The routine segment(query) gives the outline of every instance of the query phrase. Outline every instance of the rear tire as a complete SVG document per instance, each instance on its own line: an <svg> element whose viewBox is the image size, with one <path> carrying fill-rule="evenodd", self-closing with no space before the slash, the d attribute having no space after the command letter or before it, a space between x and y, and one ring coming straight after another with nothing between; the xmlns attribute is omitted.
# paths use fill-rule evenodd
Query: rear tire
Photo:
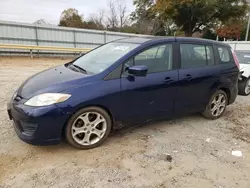
<svg viewBox="0 0 250 188"><path fill-rule="evenodd" d="M228 102L228 97L226 93L222 90L217 90L213 95L209 101L209 102L206 107L206 109L202 112L203 116L209 119L215 120L216 119L220 118L224 113L226 109Z"/></svg>
<svg viewBox="0 0 250 188"><path fill-rule="evenodd" d="M103 109L98 107L89 107L78 110L71 118L70 118L67 124L65 131L65 135L66 139L70 145L76 148L81 149L91 149L96 147L102 144L107 138L110 132L112 127L112 123L111 118L107 112Z"/></svg>
<svg viewBox="0 0 250 188"><path fill-rule="evenodd" d="M247 78L240 82L239 83L238 88L239 86L239 94L242 95L246 96L250 94L250 77L248 78Z"/></svg>

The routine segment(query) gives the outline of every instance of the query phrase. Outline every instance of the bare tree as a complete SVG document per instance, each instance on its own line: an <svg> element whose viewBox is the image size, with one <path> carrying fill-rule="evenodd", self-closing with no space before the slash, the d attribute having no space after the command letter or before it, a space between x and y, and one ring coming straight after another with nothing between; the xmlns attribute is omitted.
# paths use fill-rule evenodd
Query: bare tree
<svg viewBox="0 0 250 188"><path fill-rule="evenodd" d="M117 2L117 9L119 20L119 25L120 31L124 26L125 24L126 26L128 19L128 17L126 13L127 13L127 6L121 2L123 1L121 0L116 0Z"/></svg>
<svg viewBox="0 0 250 188"><path fill-rule="evenodd" d="M90 15L89 20L91 22L92 22L98 26L98 28L103 29L104 29L104 17L105 11L104 9L100 9L97 13L94 13Z"/></svg>
<svg viewBox="0 0 250 188"><path fill-rule="evenodd" d="M51 25L46 21L44 20L46 19L38 19L40 20L35 20L37 21L33 22L33 24L42 25Z"/></svg>
<svg viewBox="0 0 250 188"><path fill-rule="evenodd" d="M110 30L117 30L121 31L121 30L128 22L127 6L123 3L125 2L121 0L109 0L108 3L108 9L107 24Z"/></svg>
<svg viewBox="0 0 250 188"><path fill-rule="evenodd" d="M109 0L108 5L108 14L109 14L107 18L107 22L108 22L107 24L110 29L115 30L116 30L116 29L118 26L118 19L117 12L114 0Z"/></svg>

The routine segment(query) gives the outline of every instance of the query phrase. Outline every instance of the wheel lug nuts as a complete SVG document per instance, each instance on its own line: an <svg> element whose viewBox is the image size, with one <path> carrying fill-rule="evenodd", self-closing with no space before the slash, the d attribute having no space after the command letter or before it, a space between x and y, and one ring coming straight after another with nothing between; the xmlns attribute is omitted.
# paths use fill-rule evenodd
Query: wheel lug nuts
<svg viewBox="0 0 250 188"><path fill-rule="evenodd" d="M91 132L88 131L87 133L89 134Z"/></svg>

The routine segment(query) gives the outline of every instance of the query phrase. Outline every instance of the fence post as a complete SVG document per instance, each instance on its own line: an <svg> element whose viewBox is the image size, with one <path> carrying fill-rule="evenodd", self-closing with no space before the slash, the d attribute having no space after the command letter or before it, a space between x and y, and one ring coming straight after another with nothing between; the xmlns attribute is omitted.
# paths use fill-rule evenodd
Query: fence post
<svg viewBox="0 0 250 188"><path fill-rule="evenodd" d="M74 29L73 32L73 38L74 42L73 40L74 46L75 49L76 47L76 33Z"/></svg>
<svg viewBox="0 0 250 188"><path fill-rule="evenodd" d="M74 28L73 30L73 43L75 49L76 47L76 32ZM76 52L74 52L74 55L76 55Z"/></svg>
<svg viewBox="0 0 250 188"><path fill-rule="evenodd" d="M38 47L39 43L38 38L38 33L36 25L34 28L35 30L35 34L36 44Z"/></svg>
<svg viewBox="0 0 250 188"><path fill-rule="evenodd" d="M35 30L35 35L36 45L39 46L38 33L36 25L34 28ZM37 50L38 55L39 57L39 50ZM32 54L32 50L31 49L31 53ZM32 56L33 59L33 55L30 56Z"/></svg>
<svg viewBox="0 0 250 188"><path fill-rule="evenodd" d="M30 51L30 57L33 58L33 52L31 48Z"/></svg>
<svg viewBox="0 0 250 188"><path fill-rule="evenodd" d="M107 43L107 33L108 32L104 31L104 43Z"/></svg>
<svg viewBox="0 0 250 188"><path fill-rule="evenodd" d="M234 50L236 50L236 47L237 43L235 41Z"/></svg>

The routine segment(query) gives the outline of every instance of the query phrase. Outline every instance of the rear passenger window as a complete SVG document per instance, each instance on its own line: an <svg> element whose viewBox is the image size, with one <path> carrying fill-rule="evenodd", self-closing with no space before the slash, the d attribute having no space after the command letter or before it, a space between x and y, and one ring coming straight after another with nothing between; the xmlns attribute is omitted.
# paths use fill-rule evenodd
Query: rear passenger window
<svg viewBox="0 0 250 188"><path fill-rule="evenodd" d="M187 68L200 67L208 65L213 65L214 63L214 55L212 46L199 45L193 44L180 44L181 56L181 68Z"/></svg>
<svg viewBox="0 0 250 188"><path fill-rule="evenodd" d="M220 58L220 62L223 63L229 63L230 61L230 57L228 48L224 47L218 47L218 50Z"/></svg>

